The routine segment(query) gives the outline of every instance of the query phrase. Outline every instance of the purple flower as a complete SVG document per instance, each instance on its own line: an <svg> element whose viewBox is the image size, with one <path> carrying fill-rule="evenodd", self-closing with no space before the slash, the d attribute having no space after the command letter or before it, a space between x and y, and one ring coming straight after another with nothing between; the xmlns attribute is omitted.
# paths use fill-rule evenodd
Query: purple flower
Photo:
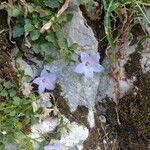
<svg viewBox="0 0 150 150"><path fill-rule="evenodd" d="M60 145L61 147L60 142L61 141L57 141L56 143L50 146L46 146L45 145L44 150L60 150Z"/></svg>
<svg viewBox="0 0 150 150"><path fill-rule="evenodd" d="M47 101L43 101L41 104L42 107L44 108L48 108L52 107L52 102L51 104L50 100L45 100Z"/></svg>
<svg viewBox="0 0 150 150"><path fill-rule="evenodd" d="M34 83L38 85L38 89L39 93L43 93L45 89L52 90L54 90L55 86L56 79L56 75L55 74L51 74L46 70L44 69L41 73L40 77L37 77L37 78L33 80L33 84Z"/></svg>
<svg viewBox="0 0 150 150"><path fill-rule="evenodd" d="M93 76L94 72L102 72L104 70L103 65L102 67L99 63L100 56L98 52L97 53L93 55L89 55L89 53L85 52L81 52L80 56L81 58L81 63L77 65L75 69L74 68L74 72L78 73L82 73L84 74L86 79L89 80L93 79Z"/></svg>

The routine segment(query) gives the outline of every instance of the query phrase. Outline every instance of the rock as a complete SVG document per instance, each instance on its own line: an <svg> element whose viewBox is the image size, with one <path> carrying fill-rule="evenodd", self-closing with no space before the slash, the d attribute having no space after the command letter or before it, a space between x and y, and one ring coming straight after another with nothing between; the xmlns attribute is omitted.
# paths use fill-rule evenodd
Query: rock
<svg viewBox="0 0 150 150"><path fill-rule="evenodd" d="M83 148L83 143L87 138L89 134L89 130L85 127L75 122L70 123L70 121L66 118L64 116L64 123L70 124L69 125L69 132L62 132L62 135L60 139L61 147L61 149L66 150L79 150ZM38 124L34 125L32 125L31 130L33 132L29 135L32 139L36 139L38 141L42 141L41 136L42 135L47 133L51 133L54 132L54 131L59 124L59 119L57 118L47 118L42 122ZM37 149L39 148L38 144L34 142L33 141L34 148Z"/></svg>
<svg viewBox="0 0 150 150"><path fill-rule="evenodd" d="M41 134L49 133L54 131L55 129L59 124L59 119L58 118L52 119L54 118L48 118L46 119L42 122L31 126L31 134L29 136L33 139L40 138L41 136Z"/></svg>
<svg viewBox="0 0 150 150"><path fill-rule="evenodd" d="M101 102L104 98L108 97L113 99L114 101L115 97L114 90L115 82L112 77L108 75L108 72L104 72L104 73L100 75L100 80L97 94L96 101L97 102ZM134 46L131 46L127 49L124 51L123 59L120 59L119 61L119 65L120 63L119 69L121 73L121 79L119 80L120 92L120 97L123 97L126 92L130 89L131 89L133 85L133 81L126 78L125 73L124 65L126 64L130 57L129 58L130 54L132 54L136 49L136 45L132 45Z"/></svg>
<svg viewBox="0 0 150 150"><path fill-rule="evenodd" d="M89 110L87 118L88 122L90 126L90 128L92 128L96 125L95 124L94 111L93 110Z"/></svg>
<svg viewBox="0 0 150 150"><path fill-rule="evenodd" d="M19 66L17 69L21 71L24 71L24 74L27 75L28 75L33 78L35 77L35 74L32 68L27 62L22 59L22 57L20 57L16 59L16 63L20 65Z"/></svg>
<svg viewBox="0 0 150 150"><path fill-rule="evenodd" d="M60 141L62 145L62 149L67 150L79 150L83 149L83 145L82 147L83 142L87 139L89 134L89 130L85 127L81 125L78 125L78 124L74 122L72 123L71 124L70 132L62 135L61 139Z"/></svg>
<svg viewBox="0 0 150 150"><path fill-rule="evenodd" d="M80 52L80 48L83 48L85 50L91 52L89 53L94 53L98 51L98 42L94 35L93 31L92 31L91 27L88 26L86 21L85 19L82 15L82 13L79 8L73 5L70 9L71 9L70 12L73 13L73 18L71 22L67 24L66 25L63 29L66 34L68 41L70 44L77 43L79 45L79 49L76 51L75 51L78 55Z"/></svg>
<svg viewBox="0 0 150 150"><path fill-rule="evenodd" d="M80 76L80 75L73 72L73 68L77 65L75 64L67 65L64 61L64 60L60 58L56 60L50 65L45 66L45 68L57 74L58 80L58 82L62 88L62 94L67 101L71 109L71 111L75 111L78 105L82 105L87 107L88 108L94 108L95 100L98 87L99 83L99 80L100 76L95 74L94 80L90 81L84 80L83 76ZM95 37L92 30L86 23L84 17L83 17L81 12L78 8L74 6L73 11L71 11L74 15L73 19L69 24L68 23L64 29L67 33L68 40L70 44L73 43L78 43L79 47L81 47L85 50L91 53L96 53L98 50L98 42ZM78 61L79 58L80 48L75 51L75 55L73 57L74 60Z"/></svg>
<svg viewBox="0 0 150 150"><path fill-rule="evenodd" d="M150 72L150 53L143 53L141 54L142 58L140 60L141 65L143 73Z"/></svg>

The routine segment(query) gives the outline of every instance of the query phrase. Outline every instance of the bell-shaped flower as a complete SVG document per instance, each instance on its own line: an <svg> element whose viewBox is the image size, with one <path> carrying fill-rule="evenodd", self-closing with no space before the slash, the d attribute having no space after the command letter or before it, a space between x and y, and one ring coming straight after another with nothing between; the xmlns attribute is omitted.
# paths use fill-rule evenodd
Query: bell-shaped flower
<svg viewBox="0 0 150 150"><path fill-rule="evenodd" d="M44 150L60 150L61 145L60 142L61 141L57 141L56 143L50 146L49 145L44 147Z"/></svg>
<svg viewBox="0 0 150 150"><path fill-rule="evenodd" d="M51 74L46 70L44 69L41 73L40 77L35 78L32 82L38 85L38 91L40 94L44 92L46 90L44 89L50 90L54 90L56 81L56 75L55 74Z"/></svg>
<svg viewBox="0 0 150 150"><path fill-rule="evenodd" d="M82 74L84 74L86 79L89 80L93 79L94 73L94 72L98 73L96 72L102 72L104 70L103 66L99 64L100 56L98 52L96 54L90 55L88 54L90 53L85 52L81 52L80 56L81 60L81 63L76 66L74 70L74 72Z"/></svg>

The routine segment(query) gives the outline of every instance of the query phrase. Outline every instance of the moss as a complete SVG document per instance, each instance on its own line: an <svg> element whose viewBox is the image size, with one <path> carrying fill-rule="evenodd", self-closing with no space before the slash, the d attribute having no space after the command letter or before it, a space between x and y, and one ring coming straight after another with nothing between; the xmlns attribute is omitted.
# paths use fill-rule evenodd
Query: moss
<svg viewBox="0 0 150 150"><path fill-rule="evenodd" d="M101 143L100 139L102 139L103 134L100 133L102 133L101 129L102 130L100 127L100 121L97 114L94 115L95 119L95 127L91 129L89 129L89 135L88 139L84 142L84 150L96 150L99 145L100 147L100 141Z"/></svg>
<svg viewBox="0 0 150 150"><path fill-rule="evenodd" d="M125 67L127 72L127 74L130 78L133 74L137 77L137 81L134 84L136 88L134 89L121 99L120 104L120 116L122 124L120 127L118 134L120 138L119 143L120 147L125 147L128 149L140 149L145 150L147 149L148 141L150 138L150 127L149 123L150 117L150 100L150 74L144 74L142 73L142 69L139 61L141 57L139 53L137 52L136 52L131 55L131 60L127 63Z"/></svg>
<svg viewBox="0 0 150 150"><path fill-rule="evenodd" d="M80 124L85 125L87 127L89 126L87 121L88 109L86 107L82 106L78 106L76 111L75 112L71 112L68 104L66 100L62 97L60 93L61 93L61 87L58 85L57 84L55 91L54 90L54 95L57 101L57 105L60 112L60 113L64 115L72 122L74 121L79 123Z"/></svg>

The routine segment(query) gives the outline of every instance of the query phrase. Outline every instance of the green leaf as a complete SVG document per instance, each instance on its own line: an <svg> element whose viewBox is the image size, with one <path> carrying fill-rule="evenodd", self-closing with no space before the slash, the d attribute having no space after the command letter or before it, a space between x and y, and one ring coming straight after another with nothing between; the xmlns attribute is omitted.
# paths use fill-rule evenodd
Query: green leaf
<svg viewBox="0 0 150 150"><path fill-rule="evenodd" d="M11 16L16 17L20 15L21 13L21 9L19 7L15 6L11 6L8 10L8 15Z"/></svg>
<svg viewBox="0 0 150 150"><path fill-rule="evenodd" d="M34 150L34 148L31 142L30 142L28 146L27 150Z"/></svg>
<svg viewBox="0 0 150 150"><path fill-rule="evenodd" d="M40 17L42 18L47 17L51 17L53 14L53 12L49 10L48 11L44 10L46 11L40 12Z"/></svg>
<svg viewBox="0 0 150 150"><path fill-rule="evenodd" d="M53 24L52 28L55 33L58 32L62 31L61 30L61 26L57 23L56 23L54 24Z"/></svg>
<svg viewBox="0 0 150 150"><path fill-rule="evenodd" d="M0 143L0 149L3 150L5 149L5 145L1 142Z"/></svg>
<svg viewBox="0 0 150 150"><path fill-rule="evenodd" d="M60 17L59 15L58 22L58 23L67 22L71 21L73 17L73 14L69 13L63 13Z"/></svg>
<svg viewBox="0 0 150 150"><path fill-rule="evenodd" d="M60 33L56 33L58 39L58 43L61 49L67 49L68 47L68 43L66 38L64 38L64 36L62 32L58 32Z"/></svg>
<svg viewBox="0 0 150 150"><path fill-rule="evenodd" d="M41 49L41 48L40 44L39 44L35 43L37 44L32 44L32 48L33 50L36 54L40 53Z"/></svg>
<svg viewBox="0 0 150 150"><path fill-rule="evenodd" d="M73 51L77 49L78 48L78 44L77 43L73 43L69 48L72 52Z"/></svg>
<svg viewBox="0 0 150 150"><path fill-rule="evenodd" d="M9 95L8 94L6 90L2 90L0 93L0 96L4 97Z"/></svg>
<svg viewBox="0 0 150 150"><path fill-rule="evenodd" d="M116 2L114 2L111 6L110 11L114 11L117 7L118 8L120 4Z"/></svg>
<svg viewBox="0 0 150 150"><path fill-rule="evenodd" d="M3 141L4 136L0 131L0 141Z"/></svg>
<svg viewBox="0 0 150 150"><path fill-rule="evenodd" d="M14 97L16 95L16 91L14 89L10 89L8 92L10 97Z"/></svg>
<svg viewBox="0 0 150 150"><path fill-rule="evenodd" d="M46 65L51 64L54 60L54 59L50 54L44 61L45 66Z"/></svg>
<svg viewBox="0 0 150 150"><path fill-rule="evenodd" d="M3 84L5 88L6 89L10 89L12 86L11 82L9 81L5 82L3 83L5 84Z"/></svg>
<svg viewBox="0 0 150 150"><path fill-rule="evenodd" d="M7 136L8 141L6 142L10 143L14 143L16 138L15 137L14 133L12 132L13 133L8 133Z"/></svg>
<svg viewBox="0 0 150 150"><path fill-rule="evenodd" d="M46 53L49 54L50 54L52 49L54 48L52 44L49 42L45 43L41 45L41 50Z"/></svg>
<svg viewBox="0 0 150 150"><path fill-rule="evenodd" d="M60 4L59 0L44 0L44 4L49 7L52 8L56 8L60 6Z"/></svg>
<svg viewBox="0 0 150 150"><path fill-rule="evenodd" d="M34 25L33 27L31 20L27 19L25 21L25 25L24 28L26 33L27 31L27 33L32 31L34 29Z"/></svg>
<svg viewBox="0 0 150 150"><path fill-rule="evenodd" d="M16 111L12 111L12 113L11 111L9 115L12 117L16 115Z"/></svg>
<svg viewBox="0 0 150 150"><path fill-rule="evenodd" d="M0 83L0 91L4 90L3 89L3 87Z"/></svg>
<svg viewBox="0 0 150 150"><path fill-rule="evenodd" d="M13 97L14 102L13 100L14 105L19 106L21 101L22 100L18 97L17 96Z"/></svg>
<svg viewBox="0 0 150 150"><path fill-rule="evenodd" d="M50 42L55 42L56 40L56 36L54 32L50 32L49 35L46 36L45 39Z"/></svg>
<svg viewBox="0 0 150 150"><path fill-rule="evenodd" d="M19 37L23 35L24 33L24 28L18 25L15 25L13 28L13 38Z"/></svg>
<svg viewBox="0 0 150 150"><path fill-rule="evenodd" d="M32 41L34 41L38 39L40 35L40 34L39 30L35 29L36 30L32 30L30 33L30 37Z"/></svg>
<svg viewBox="0 0 150 150"><path fill-rule="evenodd" d="M81 2L81 0L75 0L75 4L78 6L80 6Z"/></svg>
<svg viewBox="0 0 150 150"><path fill-rule="evenodd" d="M63 3L65 1L63 0L57 0L61 3Z"/></svg>

